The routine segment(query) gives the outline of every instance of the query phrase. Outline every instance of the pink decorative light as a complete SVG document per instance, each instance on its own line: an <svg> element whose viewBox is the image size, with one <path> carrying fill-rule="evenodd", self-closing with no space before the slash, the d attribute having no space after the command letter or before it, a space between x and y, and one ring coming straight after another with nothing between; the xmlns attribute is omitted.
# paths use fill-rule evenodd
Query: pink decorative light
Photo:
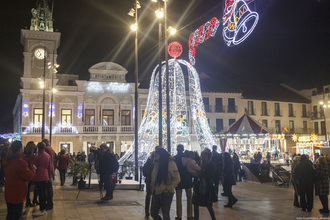
<svg viewBox="0 0 330 220"><path fill-rule="evenodd" d="M170 56L176 59L177 58L181 56L183 51L183 48L181 44L177 42L171 42L168 46L168 52Z"/></svg>

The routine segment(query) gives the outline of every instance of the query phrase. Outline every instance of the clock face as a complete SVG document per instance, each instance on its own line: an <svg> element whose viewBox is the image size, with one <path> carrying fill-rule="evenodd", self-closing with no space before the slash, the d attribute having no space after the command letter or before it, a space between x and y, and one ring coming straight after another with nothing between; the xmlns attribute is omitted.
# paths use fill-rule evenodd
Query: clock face
<svg viewBox="0 0 330 220"><path fill-rule="evenodd" d="M34 55L36 58L41 60L44 59L45 55L45 50L41 48L39 48L34 51Z"/></svg>

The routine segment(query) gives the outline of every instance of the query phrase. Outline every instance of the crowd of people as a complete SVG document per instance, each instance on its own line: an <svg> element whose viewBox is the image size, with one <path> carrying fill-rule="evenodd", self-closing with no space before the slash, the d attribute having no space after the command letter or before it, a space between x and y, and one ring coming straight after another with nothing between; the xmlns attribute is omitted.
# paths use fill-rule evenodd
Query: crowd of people
<svg viewBox="0 0 330 220"><path fill-rule="evenodd" d="M10 144L6 143L0 146L0 184L4 185L5 193L5 200L7 204L7 220L20 220L23 214L24 202L25 200L25 207L35 207L39 206L39 211L33 213L33 217L43 216L47 214L47 210L53 209L53 183L55 176L55 170L58 169L60 176L60 185L64 186L66 174L70 163L83 162L87 161L84 153L80 153L74 157L69 154L63 148L57 155L51 147L47 139L44 139L36 145L31 141L24 147L20 141L15 141ZM88 159L89 164L93 164L100 177L100 187L106 189L106 195L100 199L105 200L113 199L113 192L115 184L113 180L113 174L117 172L119 167L116 155L110 149L106 144L102 144L98 150L92 150ZM33 188L33 199L31 200L30 195Z"/></svg>
<svg viewBox="0 0 330 220"><path fill-rule="evenodd" d="M329 161L327 157L322 155L320 156L316 154L314 161L314 165L307 155L294 155L292 165L291 167L292 171L292 183L294 187L294 206L300 208L304 211L311 212L313 208L314 192L315 189L315 195L319 195L318 196L323 207L318 212L325 214L329 214L328 200L329 188Z"/></svg>
<svg viewBox="0 0 330 220"><path fill-rule="evenodd" d="M174 194L176 194L176 220L182 220L182 192L185 191L187 199L187 218L199 220L199 207L206 207L212 220L216 219L213 207L213 203L218 201L219 185L221 181L223 188L222 196L228 197L228 202L224 207L230 208L237 202L237 198L232 194L232 186L236 184L240 167L237 155L232 157L228 152L220 153L217 152L217 146L213 146L213 151L206 149L202 151L200 156L195 152L184 150L184 145L177 145L177 153L173 158L164 148L156 147L153 153L149 157L143 167L143 174L145 177L146 188L145 211L146 218L150 216L156 220L166 220L170 219L169 213ZM161 209L163 218L158 214Z"/></svg>
<svg viewBox="0 0 330 220"><path fill-rule="evenodd" d="M164 148L156 147L143 166L143 172L146 186L145 213L146 217L151 216L154 220L170 219L170 209L174 194L176 195L176 220L182 220L182 196L184 191L186 196L187 206L187 220L199 219L199 207L206 207L212 220L216 219L213 204L219 200L219 186L222 185L222 191L221 196L228 197L228 203L223 207L230 208L237 202L237 198L233 195L232 186L242 179L241 174L242 170L238 155L234 152L230 153L226 152L219 153L216 145L212 147L212 151L206 148L199 154L185 149L180 143L177 147L177 154L173 157ZM7 204L7 219L14 220L21 218L25 201L25 207L34 207L39 206L39 210L33 216L44 216L48 210L53 209L53 184L56 167L59 171L61 187L65 184L65 177L70 164L84 162L95 167L96 172L99 176L99 182L100 190L105 189L106 194L100 198L104 201L113 199L113 192L117 181L116 176L119 168L118 157L105 143L98 148L92 147L88 156L81 152L74 156L67 153L63 148L57 155L46 138L36 145L31 140L24 148L20 141L15 141L10 144L6 143L0 146L0 182L5 188L5 200ZM328 200L329 188L330 160L325 156L315 155L313 163L307 155L293 155L291 170L291 179L294 190L294 205L309 213L313 209L314 191L323 206L319 213L329 214ZM262 155L255 154L255 162L261 163ZM270 165L269 155L267 154L265 164ZM33 197L31 201L30 195L33 188ZM73 182L78 178L73 175ZM162 214L160 217L160 209Z"/></svg>

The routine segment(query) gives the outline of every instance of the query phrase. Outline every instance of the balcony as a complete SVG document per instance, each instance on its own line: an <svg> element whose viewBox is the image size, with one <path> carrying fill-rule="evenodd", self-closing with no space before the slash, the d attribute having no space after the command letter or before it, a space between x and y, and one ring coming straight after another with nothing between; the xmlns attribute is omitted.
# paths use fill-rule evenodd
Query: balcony
<svg viewBox="0 0 330 220"><path fill-rule="evenodd" d="M134 132L134 126L99 126L93 125L77 126L64 126L62 127L59 125L53 127L53 134L84 134L130 134ZM30 126L26 127L22 127L22 133L25 134L41 134L43 129L39 126L36 127ZM49 135L49 130L47 126L46 125L45 133Z"/></svg>
<svg viewBox="0 0 330 220"><path fill-rule="evenodd" d="M311 114L308 112L302 112L302 116L300 117L305 118L309 118Z"/></svg>
<svg viewBox="0 0 330 220"><path fill-rule="evenodd" d="M280 110L275 110L274 115L276 117L281 117L282 115L282 111Z"/></svg>
<svg viewBox="0 0 330 220"><path fill-rule="evenodd" d="M239 108L235 105L236 106L230 106L232 105L228 106L227 111L227 113L236 113L239 111L237 109Z"/></svg>
<svg viewBox="0 0 330 220"><path fill-rule="evenodd" d="M296 111L289 111L289 112L288 116L291 117L296 117Z"/></svg>
<svg viewBox="0 0 330 220"><path fill-rule="evenodd" d="M102 130L102 133L108 134L111 133L117 133L117 126L101 126Z"/></svg>
<svg viewBox="0 0 330 220"><path fill-rule="evenodd" d="M218 113L224 113L225 111L225 106L221 105L216 105L215 108L215 112Z"/></svg>

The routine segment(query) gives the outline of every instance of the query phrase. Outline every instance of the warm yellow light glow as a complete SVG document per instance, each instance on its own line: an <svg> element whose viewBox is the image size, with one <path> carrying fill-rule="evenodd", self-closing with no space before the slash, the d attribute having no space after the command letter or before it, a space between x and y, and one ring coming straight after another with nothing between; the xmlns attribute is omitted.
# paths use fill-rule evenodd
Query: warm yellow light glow
<svg viewBox="0 0 330 220"><path fill-rule="evenodd" d="M44 83L45 82L41 81L39 83L41 89L45 88L44 87Z"/></svg>
<svg viewBox="0 0 330 220"><path fill-rule="evenodd" d="M322 101L320 101L320 105L323 105L325 103Z"/></svg>
<svg viewBox="0 0 330 220"><path fill-rule="evenodd" d="M156 3L158 1L156 0L151 0L151 1Z"/></svg>
<svg viewBox="0 0 330 220"><path fill-rule="evenodd" d="M323 105L323 108L326 108L327 106L328 105Z"/></svg>
<svg viewBox="0 0 330 220"><path fill-rule="evenodd" d="M164 17L164 12L162 8L161 9L157 9L155 12L157 18L160 19Z"/></svg>
<svg viewBox="0 0 330 220"><path fill-rule="evenodd" d="M131 25L130 28L132 31L137 31L138 25L135 23Z"/></svg>
<svg viewBox="0 0 330 220"><path fill-rule="evenodd" d="M54 87L52 90L53 93L56 93L57 91L56 87L55 89Z"/></svg>
<svg viewBox="0 0 330 220"><path fill-rule="evenodd" d="M177 31L176 28L174 28L170 26L168 29L169 33L171 36L175 35Z"/></svg>
<svg viewBox="0 0 330 220"><path fill-rule="evenodd" d="M292 140L295 142L299 141L298 140L298 136L295 134L292 135Z"/></svg>

